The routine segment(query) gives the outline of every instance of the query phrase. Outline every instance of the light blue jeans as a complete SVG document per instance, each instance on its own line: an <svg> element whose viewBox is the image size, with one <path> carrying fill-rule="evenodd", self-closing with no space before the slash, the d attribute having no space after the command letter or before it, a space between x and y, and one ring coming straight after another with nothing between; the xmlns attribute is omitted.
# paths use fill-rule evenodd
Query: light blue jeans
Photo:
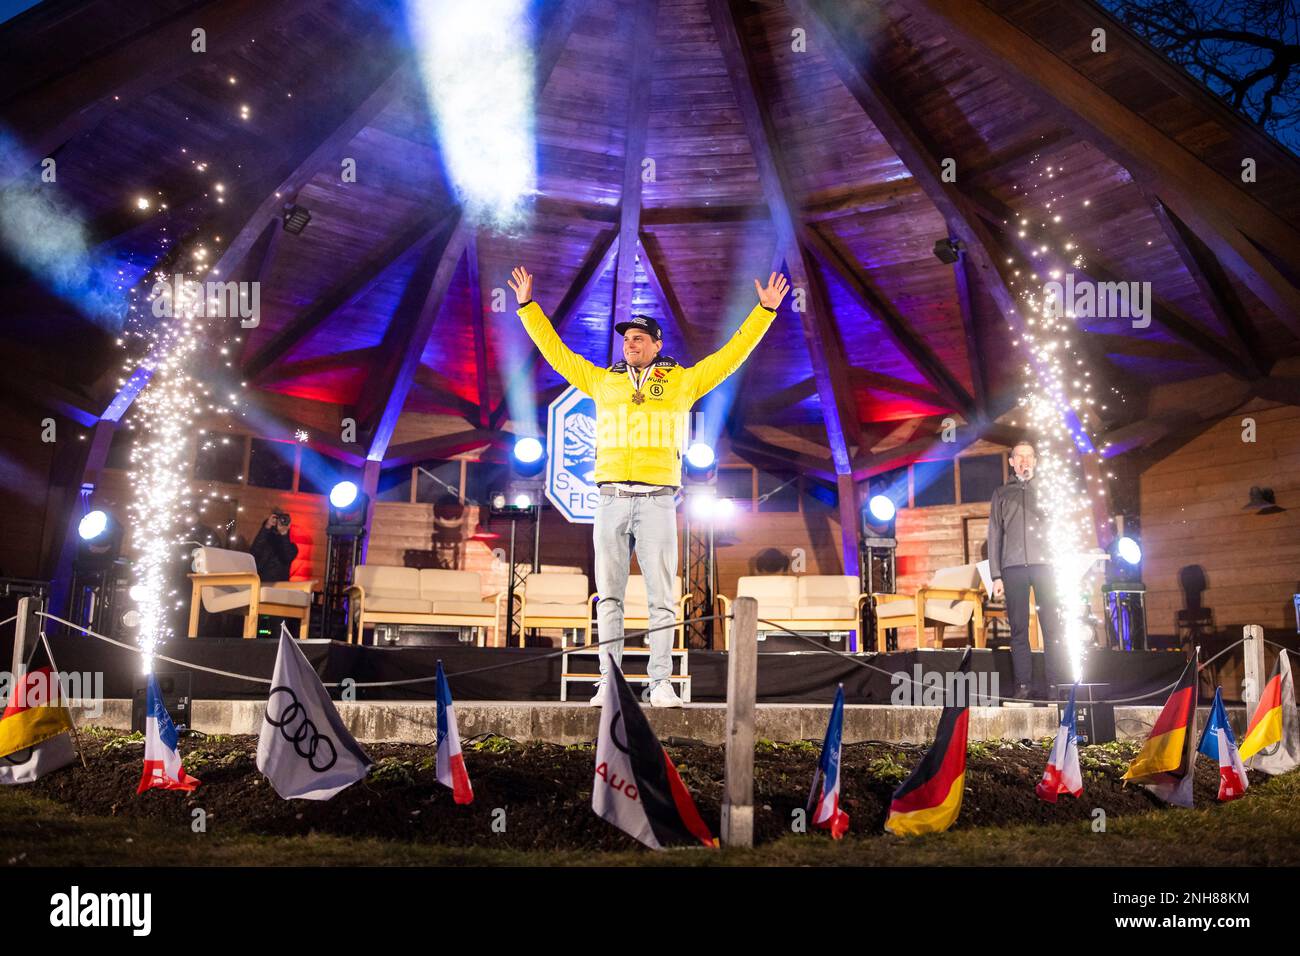
<svg viewBox="0 0 1300 956"><path fill-rule="evenodd" d="M610 657L622 667L624 624L624 601L633 549L646 584L650 627L655 629L647 636L650 650L648 671L651 689L668 679L672 671L671 653L676 609L673 602L673 584L678 568L678 541L675 498L671 495L638 498L602 495L595 511L594 534L598 633L600 642L600 674L608 675Z"/></svg>

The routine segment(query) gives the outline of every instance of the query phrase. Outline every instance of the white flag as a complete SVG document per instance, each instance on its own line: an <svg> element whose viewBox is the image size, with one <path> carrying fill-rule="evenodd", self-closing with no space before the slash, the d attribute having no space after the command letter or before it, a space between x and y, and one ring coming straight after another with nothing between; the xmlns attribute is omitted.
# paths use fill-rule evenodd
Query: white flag
<svg viewBox="0 0 1300 956"><path fill-rule="evenodd" d="M258 745L256 765L283 799L327 800L366 776L372 761L345 727L317 674L282 624L278 653L272 683Z"/></svg>
<svg viewBox="0 0 1300 956"><path fill-rule="evenodd" d="M0 758L0 785L24 784L33 782L48 773L73 763L76 758L76 752L69 733L62 733L33 747Z"/></svg>

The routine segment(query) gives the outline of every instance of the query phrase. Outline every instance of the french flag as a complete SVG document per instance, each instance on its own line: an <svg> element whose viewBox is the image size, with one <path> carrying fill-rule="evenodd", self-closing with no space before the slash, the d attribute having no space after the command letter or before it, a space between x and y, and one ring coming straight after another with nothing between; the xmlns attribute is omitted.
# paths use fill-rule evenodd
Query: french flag
<svg viewBox="0 0 1300 956"><path fill-rule="evenodd" d="M1248 786L1247 774L1233 735L1222 700L1221 687L1216 687L1215 698L1198 747L1199 752L1217 761L1220 773L1219 801L1226 801L1238 798L1243 795Z"/></svg>
<svg viewBox="0 0 1300 956"><path fill-rule="evenodd" d="M437 730L436 776L438 781L452 790L455 804L470 804L473 800L473 793L463 758L451 694L441 660L438 660L436 671Z"/></svg>
<svg viewBox="0 0 1300 956"><path fill-rule="evenodd" d="M1072 686L1068 705L1063 714L1043 778L1036 787L1036 793L1044 800L1055 803L1060 794L1067 793L1077 798L1082 794L1082 780L1079 759L1075 706L1077 684Z"/></svg>
<svg viewBox="0 0 1300 956"><path fill-rule="evenodd" d="M829 830L833 839L840 840L849 829L849 815L840 809L841 767L844 703L843 687L841 683L832 709L818 767L815 773L809 800L810 807L816 797L816 803L812 819L814 826Z"/></svg>
<svg viewBox="0 0 1300 956"><path fill-rule="evenodd" d="M153 788L193 791L201 782L185 774L177 747L178 733L163 703L162 695L155 675L151 673L148 678L145 723L145 751L142 777L137 789L137 795Z"/></svg>

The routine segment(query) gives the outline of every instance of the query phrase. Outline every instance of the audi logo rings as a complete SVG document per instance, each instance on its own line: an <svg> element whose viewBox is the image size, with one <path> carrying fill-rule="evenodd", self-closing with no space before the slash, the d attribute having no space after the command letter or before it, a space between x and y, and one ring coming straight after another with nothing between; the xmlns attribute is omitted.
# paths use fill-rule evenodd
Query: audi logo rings
<svg viewBox="0 0 1300 956"><path fill-rule="evenodd" d="M318 773L327 772L337 761L337 749L332 739L318 732L316 726L306 715L306 710L291 688L282 685L271 688L265 718L270 725L278 729L285 740L293 744L298 755L307 761L312 770ZM278 712L273 718L273 703L277 694L285 694L289 701Z"/></svg>

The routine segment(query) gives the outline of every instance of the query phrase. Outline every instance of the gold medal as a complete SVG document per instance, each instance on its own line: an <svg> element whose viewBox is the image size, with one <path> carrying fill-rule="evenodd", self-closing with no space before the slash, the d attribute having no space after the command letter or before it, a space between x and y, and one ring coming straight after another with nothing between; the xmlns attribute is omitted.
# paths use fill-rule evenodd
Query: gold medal
<svg viewBox="0 0 1300 956"><path fill-rule="evenodd" d="M634 392L632 398L634 404L639 405L645 403L646 397L642 390L642 386L651 371L650 367L639 371L629 366L628 371L629 378L634 388Z"/></svg>

